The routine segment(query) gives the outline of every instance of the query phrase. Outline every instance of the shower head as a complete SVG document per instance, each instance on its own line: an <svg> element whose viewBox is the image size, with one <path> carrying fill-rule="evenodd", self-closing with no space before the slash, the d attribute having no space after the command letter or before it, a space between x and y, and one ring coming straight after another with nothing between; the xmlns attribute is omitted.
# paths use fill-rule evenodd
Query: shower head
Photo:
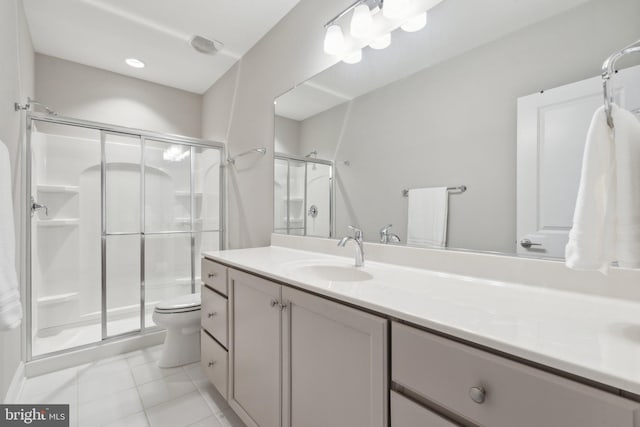
<svg viewBox="0 0 640 427"><path fill-rule="evenodd" d="M308 153L308 154L303 157L307 158L310 158L312 156L317 156L317 150L314 150Z"/></svg>
<svg viewBox="0 0 640 427"><path fill-rule="evenodd" d="M228 157L227 162L229 164L235 164L235 160L239 157L241 157L247 155L251 153L256 152L262 155L265 155L267 151L265 147L261 147L257 148L254 148L241 153L231 157Z"/></svg>

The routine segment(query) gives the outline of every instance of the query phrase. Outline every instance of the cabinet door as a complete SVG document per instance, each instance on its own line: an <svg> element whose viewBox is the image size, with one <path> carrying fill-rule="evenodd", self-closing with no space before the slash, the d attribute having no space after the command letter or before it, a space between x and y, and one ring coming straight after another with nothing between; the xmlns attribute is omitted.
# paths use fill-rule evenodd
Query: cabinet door
<svg viewBox="0 0 640 427"><path fill-rule="evenodd" d="M387 426L387 324L385 319L321 298L289 288L282 288L283 301L287 304L284 313L284 385L283 426L300 427L380 427Z"/></svg>
<svg viewBox="0 0 640 427"><path fill-rule="evenodd" d="M455 424L445 419L401 395L393 391L390 391L391 423L391 427L457 427Z"/></svg>
<svg viewBox="0 0 640 427"><path fill-rule="evenodd" d="M231 323L229 340L230 362L230 405L248 426L269 427L281 427L281 313L279 305L272 303L280 301L280 286L272 282L238 271L229 269L231 309L230 319Z"/></svg>

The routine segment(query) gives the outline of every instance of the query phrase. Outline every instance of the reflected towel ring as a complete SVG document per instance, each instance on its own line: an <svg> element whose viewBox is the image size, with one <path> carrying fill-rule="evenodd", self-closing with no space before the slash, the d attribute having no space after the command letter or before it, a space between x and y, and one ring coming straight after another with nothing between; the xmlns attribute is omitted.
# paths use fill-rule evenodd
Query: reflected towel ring
<svg viewBox="0 0 640 427"><path fill-rule="evenodd" d="M602 72L604 99L604 103L608 126L613 130L614 126L612 116L613 92L611 85L611 79L615 74L615 63L622 57L631 53L640 53L640 39L634 43L613 54L606 59L602 67Z"/></svg>

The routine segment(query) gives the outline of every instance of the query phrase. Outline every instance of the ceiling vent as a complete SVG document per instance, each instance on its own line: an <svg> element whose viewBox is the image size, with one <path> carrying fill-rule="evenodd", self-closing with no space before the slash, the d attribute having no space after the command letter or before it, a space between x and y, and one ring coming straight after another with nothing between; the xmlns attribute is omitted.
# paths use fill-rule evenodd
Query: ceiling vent
<svg viewBox="0 0 640 427"><path fill-rule="evenodd" d="M214 55L223 47L223 43L216 40L212 40L201 36L197 36L192 37L189 43L195 50L201 53L209 55Z"/></svg>

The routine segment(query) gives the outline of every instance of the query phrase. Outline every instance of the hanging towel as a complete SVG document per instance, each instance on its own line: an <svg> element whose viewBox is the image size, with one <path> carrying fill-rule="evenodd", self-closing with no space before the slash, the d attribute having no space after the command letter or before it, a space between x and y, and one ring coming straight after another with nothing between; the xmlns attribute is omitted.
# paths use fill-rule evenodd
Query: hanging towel
<svg viewBox="0 0 640 427"><path fill-rule="evenodd" d="M611 131L606 122L606 115L603 107L597 110L592 120L586 141L581 174L581 178L573 221L573 226L569 234L569 241L566 247L566 265L571 268L582 270L598 270L606 274L611 263L617 261L621 267L632 268L640 268L640 124L630 112L613 105L612 114L615 130Z"/></svg>
<svg viewBox="0 0 640 427"><path fill-rule="evenodd" d="M11 184L11 170L8 148L0 140L0 330L12 329L20 325L22 317L22 309L15 265L15 238Z"/></svg>
<svg viewBox="0 0 640 427"><path fill-rule="evenodd" d="M447 235L448 192L446 187L436 187L434 188L409 189L407 239L407 244L426 247L445 247Z"/></svg>

